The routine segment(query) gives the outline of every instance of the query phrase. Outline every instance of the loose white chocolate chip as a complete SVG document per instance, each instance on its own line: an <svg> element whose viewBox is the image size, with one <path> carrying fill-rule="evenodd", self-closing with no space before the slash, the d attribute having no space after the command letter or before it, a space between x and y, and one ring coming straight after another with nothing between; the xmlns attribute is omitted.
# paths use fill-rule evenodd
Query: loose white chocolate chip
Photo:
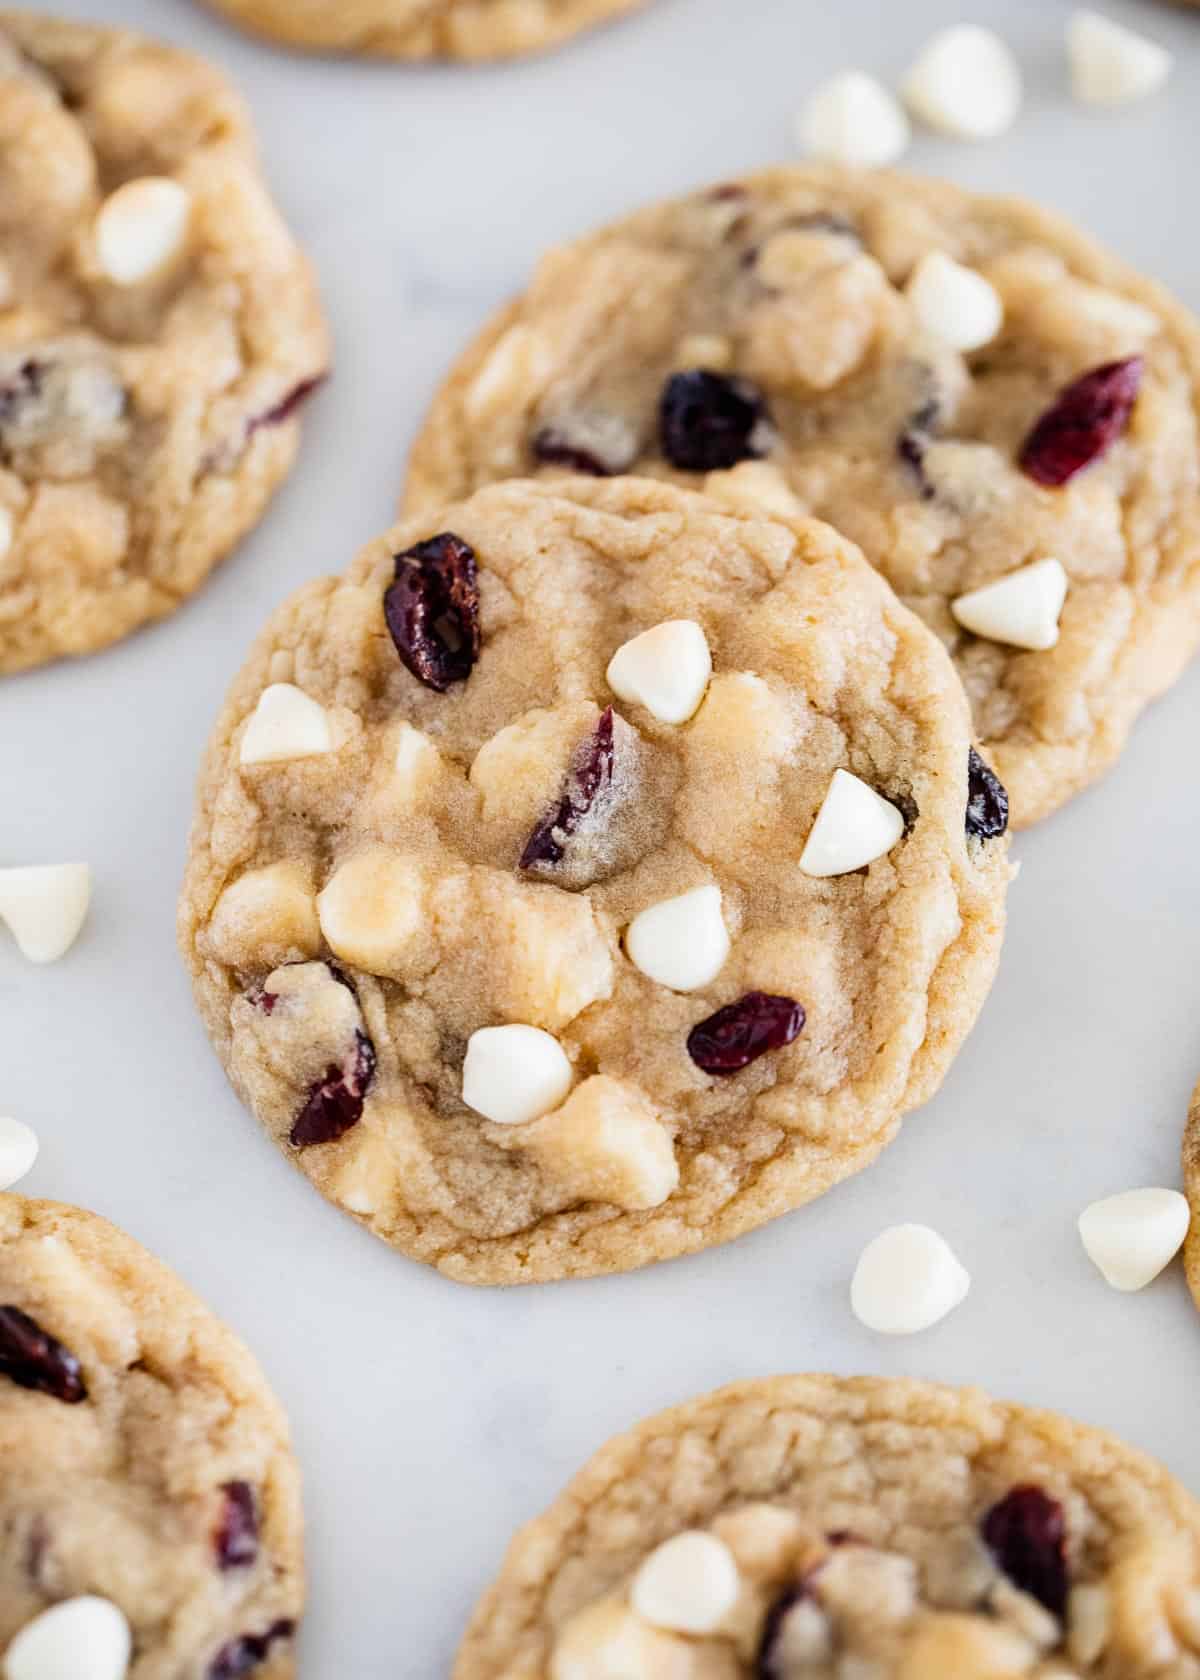
<svg viewBox="0 0 1200 1680"><path fill-rule="evenodd" d="M704 987L717 977L730 952L730 940L722 915L721 889L712 883L658 903L641 912L628 927L625 942L628 955L637 968L650 979L675 991L686 992Z"/></svg>
<svg viewBox="0 0 1200 1680"><path fill-rule="evenodd" d="M478 1029L469 1039L463 1069L461 1094L466 1105L486 1118L502 1125L517 1125L532 1121L558 1107L569 1092L573 1076L570 1062L557 1039L540 1029L521 1023Z"/></svg>
<svg viewBox="0 0 1200 1680"><path fill-rule="evenodd" d="M9 1644L4 1657L4 1680L125 1680L132 1650L131 1631L122 1611L105 1598L84 1595L58 1603L26 1624Z"/></svg>
<svg viewBox="0 0 1200 1680"><path fill-rule="evenodd" d="M849 70L834 76L815 91L800 114L797 131L800 144L806 153L823 160L858 167L882 166L898 160L912 140L909 122L899 102L879 81L864 72Z"/></svg>
<svg viewBox="0 0 1200 1680"><path fill-rule="evenodd" d="M422 874L415 860L381 846L371 846L355 854L340 865L315 902L321 930L335 956L371 974L403 978L412 946L425 924Z"/></svg>
<svg viewBox="0 0 1200 1680"><path fill-rule="evenodd" d="M264 690L243 734L240 750L240 764L245 765L278 762L329 753L332 749L332 735L328 715L323 707L297 687L289 683L274 683Z"/></svg>
<svg viewBox="0 0 1200 1680"><path fill-rule="evenodd" d="M1059 638L1059 620L1067 593L1068 576L1058 559L1048 558L1030 564L997 581L958 597L951 604L951 612L960 625L980 637L1032 651L1047 651L1055 646Z"/></svg>
<svg viewBox="0 0 1200 1680"><path fill-rule="evenodd" d="M100 267L108 279L119 285L135 285L161 269L180 251L186 237L191 213L191 197L186 188L170 178L146 176L127 182L110 194L98 211L94 226L95 248Z"/></svg>
<svg viewBox="0 0 1200 1680"><path fill-rule="evenodd" d="M939 1232L921 1224L902 1224L888 1228L869 1243L860 1256L851 1285L851 1303L854 1314L867 1328L886 1334L912 1334L932 1327L963 1301L969 1289L970 1277Z"/></svg>
<svg viewBox="0 0 1200 1680"><path fill-rule="evenodd" d="M712 673L711 652L702 626L690 620L672 620L659 624L624 643L612 657L606 673L609 686L620 699L642 705L661 722L679 725L692 717L701 704Z"/></svg>
<svg viewBox="0 0 1200 1680"><path fill-rule="evenodd" d="M686 1634L707 1634L715 1631L734 1606L740 1590L739 1571L730 1549L712 1534L697 1530L682 1532L661 1545L646 1558L634 1577L630 1594L633 1609L645 1621L658 1628Z"/></svg>
<svg viewBox="0 0 1200 1680"><path fill-rule="evenodd" d="M533 1123L522 1143L552 1177L571 1193L591 1202L604 1202L633 1211L661 1206L679 1185L679 1168L670 1136L641 1091L606 1075L594 1075L581 1083L560 1107Z"/></svg>
<svg viewBox="0 0 1200 1680"><path fill-rule="evenodd" d="M1066 39L1072 91L1081 102L1111 106L1133 102L1158 90L1169 77L1173 64L1172 55L1158 43L1094 11L1084 8L1073 13L1067 24Z"/></svg>
<svg viewBox="0 0 1200 1680"><path fill-rule="evenodd" d="M91 871L85 863L0 869L0 917L8 926L23 956L36 963L48 963L60 959L75 942L86 916L91 896Z"/></svg>
<svg viewBox="0 0 1200 1680"><path fill-rule="evenodd" d="M1191 1217L1187 1199L1177 1191L1160 1188L1143 1188L1120 1193L1091 1204L1079 1217L1078 1226L1084 1249L1109 1284L1119 1291L1134 1292L1148 1285L1175 1256L1184 1241Z"/></svg>
<svg viewBox="0 0 1200 1680"><path fill-rule="evenodd" d="M954 348L965 352L980 348L995 339L1003 321L1003 304L999 293L983 275L938 251L932 251L919 261L906 286L906 293L921 326Z"/></svg>
<svg viewBox="0 0 1200 1680"><path fill-rule="evenodd" d="M925 47L904 81L903 94L911 110L931 127L956 138L981 139L997 137L1013 125L1022 99L1022 83L1018 63L1007 45L991 31L974 25L957 25L938 34Z"/></svg>
<svg viewBox="0 0 1200 1680"><path fill-rule="evenodd" d="M905 824L900 810L851 773L839 768L834 774L798 864L802 872L814 878L826 878L851 872L867 865L887 853L903 836Z"/></svg>
<svg viewBox="0 0 1200 1680"><path fill-rule="evenodd" d="M35 1163L39 1150L39 1141L36 1133L25 1123L10 1117L0 1117L0 1190L7 1190L26 1176Z"/></svg>

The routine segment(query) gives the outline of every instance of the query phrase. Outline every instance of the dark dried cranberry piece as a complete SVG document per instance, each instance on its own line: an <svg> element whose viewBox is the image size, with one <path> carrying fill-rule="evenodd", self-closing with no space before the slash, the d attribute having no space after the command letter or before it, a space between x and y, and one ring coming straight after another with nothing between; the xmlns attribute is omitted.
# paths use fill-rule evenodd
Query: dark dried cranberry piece
<svg viewBox="0 0 1200 1680"><path fill-rule="evenodd" d="M543 464L558 465L595 476L614 476L629 470L637 458L639 442L634 428L623 417L605 413L581 414L543 426L533 437L532 450L536 459Z"/></svg>
<svg viewBox="0 0 1200 1680"><path fill-rule="evenodd" d="M610 706L602 714L594 730L581 742L574 755L559 803L532 832L522 854L519 867L527 871L539 864L554 866L562 861L567 841L599 797L611 786L614 761L614 713Z"/></svg>
<svg viewBox="0 0 1200 1680"><path fill-rule="evenodd" d="M292 1637L295 1632L295 1622L289 1619L279 1619L261 1634L246 1634L234 1639L221 1648L208 1668L206 1680L239 1680L264 1662L275 1644Z"/></svg>
<svg viewBox="0 0 1200 1680"><path fill-rule="evenodd" d="M87 1390L82 1377L79 1360L32 1318L15 1306L2 1306L0 1310L0 1373L21 1387L41 1393L68 1404L77 1404L87 1399Z"/></svg>
<svg viewBox="0 0 1200 1680"><path fill-rule="evenodd" d="M260 429L279 426L294 417L308 399L324 382L327 375L322 373L299 382L272 408L251 418L247 425L247 436Z"/></svg>
<svg viewBox="0 0 1200 1680"><path fill-rule="evenodd" d="M916 479L923 500L932 500L935 494L935 488L925 471L925 459L928 448L935 435L942 418L942 403L935 397L926 401L911 417L897 444L897 451L901 460L911 471Z"/></svg>
<svg viewBox="0 0 1200 1680"><path fill-rule="evenodd" d="M1019 1485L989 1509L982 1522L982 1535L999 1568L1015 1585L1060 1617L1065 1609L1068 1587L1063 1506L1035 1485Z"/></svg>
<svg viewBox="0 0 1200 1680"><path fill-rule="evenodd" d="M259 1515L255 1491L249 1483L238 1480L224 1485L221 1514L212 1539L219 1569L223 1572L252 1565L258 1557Z"/></svg>
<svg viewBox="0 0 1200 1680"><path fill-rule="evenodd" d="M794 999L753 991L697 1024L688 1035L687 1048L692 1060L705 1072L715 1076L730 1075L744 1068L765 1053L785 1047L799 1035L805 1023L805 1009Z"/></svg>
<svg viewBox="0 0 1200 1680"><path fill-rule="evenodd" d="M42 390L47 365L29 358L20 364L13 372L0 378L0 427L13 419L21 406L27 399L36 398Z"/></svg>
<svg viewBox="0 0 1200 1680"><path fill-rule="evenodd" d="M684 471L705 472L730 468L743 460L761 458L769 452L773 439L770 417L763 395L751 382L702 370L672 374L664 386L660 402L659 426L662 450L670 464Z"/></svg>
<svg viewBox="0 0 1200 1680"><path fill-rule="evenodd" d="M966 812L966 830L969 835L984 839L998 837L1006 832L1009 820L1009 798L1006 790L992 769L972 747L969 751L968 772L968 798Z"/></svg>
<svg viewBox="0 0 1200 1680"><path fill-rule="evenodd" d="M755 1680L789 1680L789 1665L787 1661L787 1625L793 1611L802 1603L811 1598L810 1590L804 1581L789 1587L773 1602L766 1616L755 1659L754 1670Z"/></svg>
<svg viewBox="0 0 1200 1680"><path fill-rule="evenodd" d="M467 679L479 655L481 644L476 556L470 546L452 533L443 533L395 557L395 580L386 590L384 601L386 623L402 663L422 684L438 692Z"/></svg>
<svg viewBox="0 0 1200 1680"><path fill-rule="evenodd" d="M1045 487L1060 487L1104 452L1124 433L1141 385L1145 360L1139 355L1099 366L1065 387L1032 429L1019 453L1019 465L1026 475Z"/></svg>
<svg viewBox="0 0 1200 1680"><path fill-rule="evenodd" d="M371 1040L361 1031L356 1031L354 1047L343 1065L329 1064L323 1079L314 1084L303 1107L295 1119L290 1135L291 1144L300 1148L336 1141L361 1120L366 1095L372 1083L376 1068L376 1054Z"/></svg>

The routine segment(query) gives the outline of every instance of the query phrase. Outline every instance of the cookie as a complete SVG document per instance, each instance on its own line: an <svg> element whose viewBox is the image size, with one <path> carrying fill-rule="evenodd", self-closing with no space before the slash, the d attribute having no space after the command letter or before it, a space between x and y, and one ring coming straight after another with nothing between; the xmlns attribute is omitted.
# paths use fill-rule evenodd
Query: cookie
<svg viewBox="0 0 1200 1680"><path fill-rule="evenodd" d="M5 1649L50 1608L77 1598L108 1600L107 1617L133 1633L129 1679L288 1680L295 1672L293 1641L303 1603L300 1491L285 1418L250 1353L169 1270L125 1234L92 1213L8 1193L0 1197L0 1563L0 1649ZM56 1673L75 1672L61 1656Z"/></svg>
<svg viewBox="0 0 1200 1680"><path fill-rule="evenodd" d="M1200 1083L1192 1093L1183 1137L1182 1162L1183 1190L1191 1209L1192 1218L1183 1249L1183 1257L1187 1280L1196 1304L1200 1308Z"/></svg>
<svg viewBox="0 0 1200 1680"><path fill-rule="evenodd" d="M196 58L129 32L0 10L0 674L99 649L178 607L257 521L296 457L300 407L327 367L328 347L312 274L263 186L247 114L220 74Z"/></svg>
<svg viewBox="0 0 1200 1680"><path fill-rule="evenodd" d="M1053 1414L997 1402L980 1392L900 1379L795 1376L742 1383L661 1414L602 1448L545 1514L518 1533L496 1581L476 1611L453 1671L454 1680L601 1680L632 1673L644 1680L822 1680L861 1674L884 1680L1192 1674L1200 1664L1197 1600L1200 1506L1157 1464L1112 1437Z"/></svg>
<svg viewBox="0 0 1200 1680"><path fill-rule="evenodd" d="M247 30L301 49L407 59L438 57L468 60L503 58L549 50L584 30L633 10L646 0L433 0L318 0L208 0Z"/></svg>
<svg viewBox="0 0 1200 1680"><path fill-rule="evenodd" d="M971 699L981 749L1010 791L1018 825L1043 818L1114 762L1140 709L1178 676L1200 633L1200 513L1196 408L1200 339L1195 320L1163 291L1061 221L1021 201L982 198L950 185L896 174L806 167L777 169L650 209L544 258L527 292L488 325L438 395L412 458L405 507L419 512L507 475L572 471L653 473L699 487L707 474L749 459L774 468L808 509L849 536L950 649Z"/></svg>
<svg viewBox="0 0 1200 1680"><path fill-rule="evenodd" d="M999 954L1008 868L1003 789L971 748L966 701L941 646L829 527L786 512L771 518L645 479L553 484L511 482L393 531L365 549L344 577L306 586L273 617L232 690L204 763L179 928L203 1019L235 1087L285 1153L325 1195L404 1252L472 1283L507 1283L620 1270L724 1241L806 1201L875 1158L907 1111L931 1096L980 1008Z"/></svg>

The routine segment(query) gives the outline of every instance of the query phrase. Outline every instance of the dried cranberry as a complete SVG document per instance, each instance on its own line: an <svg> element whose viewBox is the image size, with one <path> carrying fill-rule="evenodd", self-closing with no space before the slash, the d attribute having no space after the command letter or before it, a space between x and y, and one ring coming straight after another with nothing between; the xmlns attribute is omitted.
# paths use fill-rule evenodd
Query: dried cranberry
<svg viewBox="0 0 1200 1680"><path fill-rule="evenodd" d="M15 418L22 404L28 399L37 397L41 392L46 371L46 364L28 358L4 376L0 376L0 427Z"/></svg>
<svg viewBox="0 0 1200 1680"><path fill-rule="evenodd" d="M376 1054L371 1040L361 1031L356 1031L354 1046L343 1065L330 1063L323 1078L314 1084L291 1129L290 1140L295 1147L300 1148L336 1141L360 1121L362 1116L365 1098L373 1080L376 1068Z"/></svg>
<svg viewBox="0 0 1200 1680"><path fill-rule="evenodd" d="M556 865L562 861L566 842L601 795L611 786L614 761L614 711L610 706L602 714L594 730L581 742L574 755L559 803L532 832L522 853L519 868L528 870L538 865Z"/></svg>
<svg viewBox="0 0 1200 1680"><path fill-rule="evenodd" d="M789 1668L786 1658L787 1625L793 1611L801 1604L811 1599L811 1593L805 1581L789 1586L772 1604L765 1620L755 1659L754 1670L755 1680L788 1680Z"/></svg>
<svg viewBox="0 0 1200 1680"><path fill-rule="evenodd" d="M603 413L585 414L546 424L534 435L532 447L535 458L541 463L562 466L594 476L615 476L628 470L637 458L639 443L636 433L628 421L616 415Z"/></svg>
<svg viewBox="0 0 1200 1680"><path fill-rule="evenodd" d="M279 1619L261 1634L246 1634L234 1639L221 1648L208 1668L206 1680L239 1680L264 1662L270 1653L272 1646L281 1641L291 1638L295 1631L295 1622L289 1619Z"/></svg>
<svg viewBox="0 0 1200 1680"><path fill-rule="evenodd" d="M1063 1506L1035 1485L1019 1485L989 1509L982 1522L982 1535L999 1568L1013 1583L1058 1616L1064 1613L1068 1589Z"/></svg>
<svg viewBox="0 0 1200 1680"><path fill-rule="evenodd" d="M481 645L476 555L468 544L451 533L443 533L395 557L395 580L386 590L384 601L386 623L402 662L418 681L437 692L443 692L452 684L466 680L478 658Z"/></svg>
<svg viewBox="0 0 1200 1680"><path fill-rule="evenodd" d="M218 1567L222 1572L252 1565L258 1557L259 1517L257 1498L251 1484L241 1480L228 1483L223 1488L223 1507L212 1539Z"/></svg>
<svg viewBox="0 0 1200 1680"><path fill-rule="evenodd" d="M793 999L753 991L697 1024L688 1035L687 1050L692 1059L704 1072L717 1076L730 1075L744 1068L765 1053L785 1047L799 1035L805 1023L805 1009Z"/></svg>
<svg viewBox="0 0 1200 1680"><path fill-rule="evenodd" d="M293 418L307 400L324 382L326 374L322 373L299 382L272 408L251 418L247 425L247 436L260 429L280 425Z"/></svg>
<svg viewBox="0 0 1200 1680"><path fill-rule="evenodd" d="M766 456L774 437L763 394L748 381L701 370L676 373L667 380L661 395L659 421L661 446L668 461L681 470L703 472L730 468L744 460Z"/></svg>
<svg viewBox="0 0 1200 1680"><path fill-rule="evenodd" d="M968 798L966 812L966 831L969 835L984 839L998 837L1006 832L1009 820L1009 798L1006 790L990 767L972 747L969 751L968 772Z"/></svg>
<svg viewBox="0 0 1200 1680"><path fill-rule="evenodd" d="M68 1404L77 1404L87 1399L87 1390L82 1377L80 1361L32 1318L16 1306L0 1306L0 1373L21 1387L47 1395Z"/></svg>
<svg viewBox="0 0 1200 1680"><path fill-rule="evenodd" d="M1104 452L1124 433L1141 385L1145 360L1139 355L1099 366L1065 387L1032 429L1020 450L1019 465L1026 475L1045 487L1060 487Z"/></svg>

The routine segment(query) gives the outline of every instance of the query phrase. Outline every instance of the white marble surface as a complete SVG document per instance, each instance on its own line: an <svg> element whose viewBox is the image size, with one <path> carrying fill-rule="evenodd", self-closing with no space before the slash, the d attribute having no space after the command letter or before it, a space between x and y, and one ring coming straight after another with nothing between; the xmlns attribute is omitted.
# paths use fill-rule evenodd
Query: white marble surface
<svg viewBox="0 0 1200 1680"><path fill-rule="evenodd" d="M802 1368L908 1373L982 1385L1120 1430L1200 1489L1200 1443L1194 1423L1200 1327L1177 1269L1139 1297L1112 1294L1088 1266L1075 1233L1075 1215L1093 1197L1141 1183L1176 1183L1179 1131L1200 1058L1197 669L1143 722L1126 760L1106 782L1016 847L1023 862L1001 974L981 1023L942 1091L875 1168L812 1207L728 1248L624 1278L499 1294L468 1291L399 1258L322 1203L238 1107L193 1015L171 928L198 756L225 687L268 611L300 580L337 568L390 517L405 452L439 371L486 312L518 283L542 246L649 197L791 155L793 113L806 88L848 62L896 72L930 28L965 15L1002 25L1030 69L1030 101L1016 134L975 150L922 139L910 161L974 185L1037 195L1079 217L1200 306L1200 245L1193 174L1200 92L1200 16L1147 0L1109 0L1108 11L1153 30L1179 52L1175 84L1157 102L1109 119L1071 108L1063 92L1061 0L659 0L642 16L540 63L497 70L417 70L306 61L242 40L188 0L72 0L78 15L151 28L212 55L236 76L255 106L271 181L318 263L337 339L337 378L312 408L300 468L261 530L186 611L104 656L5 682L0 697L0 859L10 864L87 857L97 872L94 914L82 942L60 966L36 971L0 940L0 1107L40 1128L44 1154L27 1188L95 1206L171 1262L256 1349L292 1416L306 1478L312 1604L302 1648L304 1680L429 1680L446 1672L461 1626L514 1526L540 1509L594 1446L641 1414L731 1378ZM862 1243L901 1218L939 1225L974 1276L970 1298L931 1334L890 1342L858 1328L848 1312L848 1279Z"/></svg>

